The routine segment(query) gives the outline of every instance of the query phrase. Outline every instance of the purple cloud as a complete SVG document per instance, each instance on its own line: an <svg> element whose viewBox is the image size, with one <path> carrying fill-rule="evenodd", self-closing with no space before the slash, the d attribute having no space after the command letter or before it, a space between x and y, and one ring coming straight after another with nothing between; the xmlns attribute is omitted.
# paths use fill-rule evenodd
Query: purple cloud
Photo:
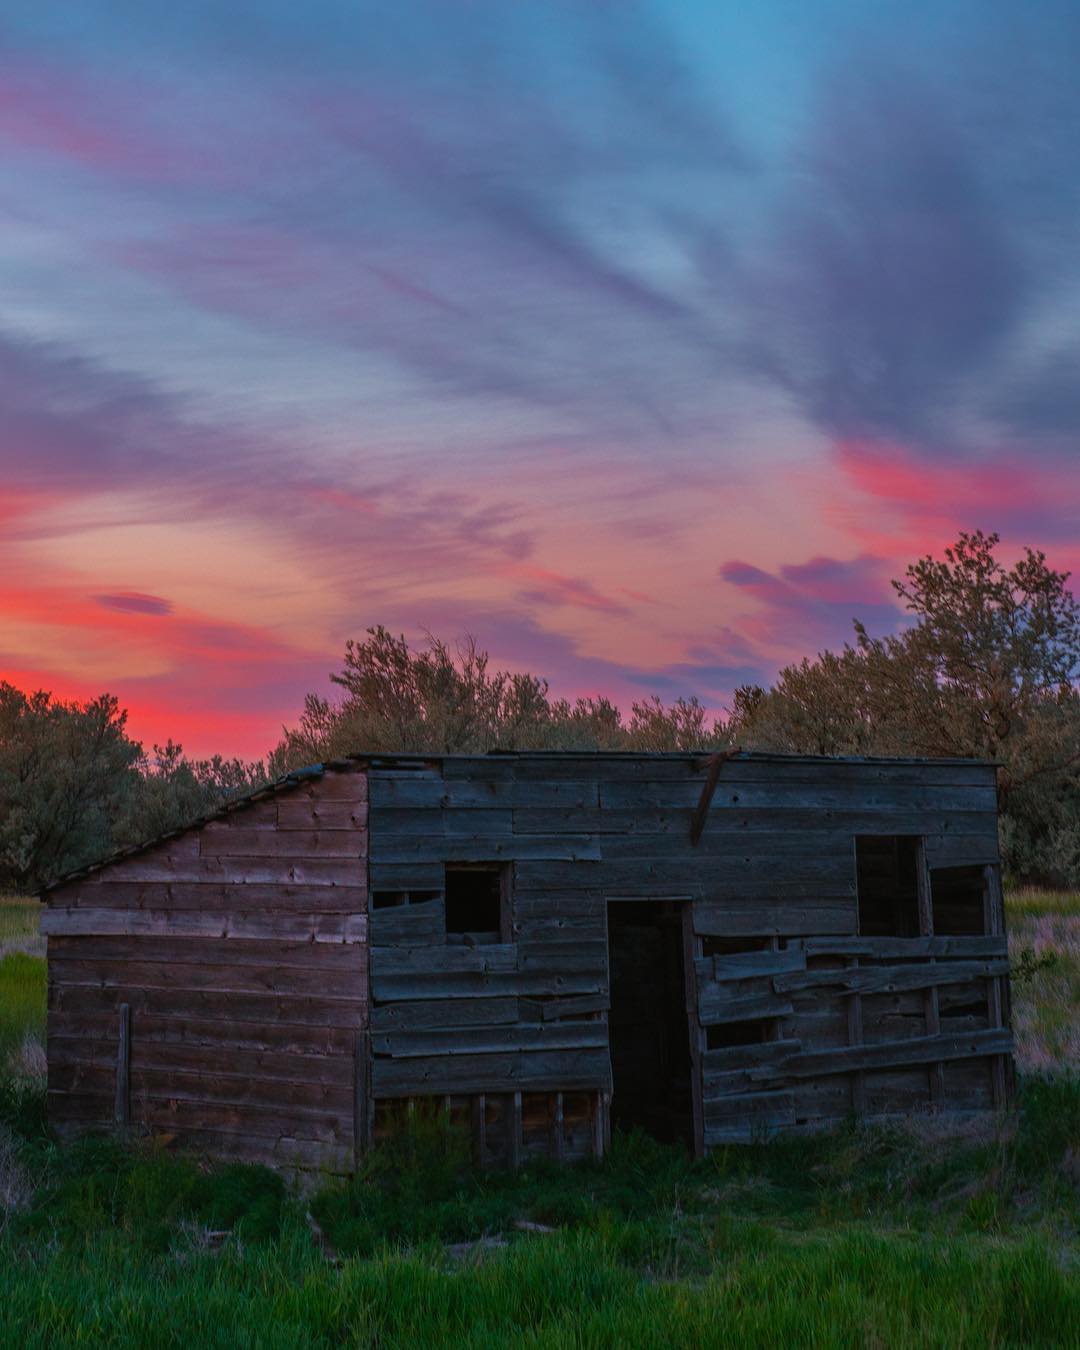
<svg viewBox="0 0 1080 1350"><path fill-rule="evenodd" d="M171 602L163 598L143 593L133 592L120 592L122 593L102 594L94 596L95 601L104 608L124 612L161 616L171 614L174 608Z"/></svg>

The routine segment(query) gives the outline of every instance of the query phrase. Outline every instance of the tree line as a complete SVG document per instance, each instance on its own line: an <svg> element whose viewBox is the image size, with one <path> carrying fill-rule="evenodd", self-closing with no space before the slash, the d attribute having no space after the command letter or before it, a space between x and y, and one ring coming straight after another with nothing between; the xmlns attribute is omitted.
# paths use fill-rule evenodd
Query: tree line
<svg viewBox="0 0 1080 1350"><path fill-rule="evenodd" d="M1080 608L1068 588L1068 574L1050 568L1043 553L1030 549L1010 568L996 558L997 534L965 533L940 557L921 557L892 585L910 617L899 633L877 639L856 619L851 643L784 668L772 686L745 685L735 690L728 715L711 720L698 698L634 701L627 716L607 698L554 699L544 678L491 667L487 653L470 637L453 645L431 634L419 647L377 625L346 647L333 698L309 693L297 724L287 729L264 763L229 759L189 760L172 740L147 752L127 734L126 714L111 695L80 704L0 685L0 886L32 890L48 879L119 848L178 827L291 769L356 752L480 753L492 749L687 751L737 747L829 755L969 756L998 761L1003 858L1013 879L1080 886Z"/></svg>

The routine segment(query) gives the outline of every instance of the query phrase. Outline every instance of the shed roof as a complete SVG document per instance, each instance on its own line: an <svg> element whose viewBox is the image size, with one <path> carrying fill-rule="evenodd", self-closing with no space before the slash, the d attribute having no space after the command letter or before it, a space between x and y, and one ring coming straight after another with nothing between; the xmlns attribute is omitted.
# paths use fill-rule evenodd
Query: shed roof
<svg viewBox="0 0 1080 1350"><path fill-rule="evenodd" d="M180 826L113 852L53 879L38 892L41 897L60 887L95 872L121 859L129 858L257 802L284 793L324 776L327 771L350 771L362 765L370 768L417 767L446 762L480 761L486 758L544 760L687 761L703 772L714 751L663 751L505 750L496 748L483 754L435 753L359 753L297 769L255 790L235 796L213 810ZM961 757L825 756L740 749L727 757L734 762L756 761L837 764L950 766L954 765L994 767L997 762Z"/></svg>

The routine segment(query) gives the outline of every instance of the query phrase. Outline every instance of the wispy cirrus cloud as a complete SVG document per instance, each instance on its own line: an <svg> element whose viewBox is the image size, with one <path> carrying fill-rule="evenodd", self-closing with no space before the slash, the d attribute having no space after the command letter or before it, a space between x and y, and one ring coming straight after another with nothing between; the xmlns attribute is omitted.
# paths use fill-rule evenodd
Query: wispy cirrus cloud
<svg viewBox="0 0 1080 1350"><path fill-rule="evenodd" d="M737 683L767 679L780 663L847 638L855 614L882 630L900 623L887 578L964 527L1001 528L1007 550L1034 542L1071 561L1078 508L1074 441L1080 193L1073 167L1080 112L1076 5L1049 0L1032 16L959 6L927 13L831 0L811 17L765 2L749 21L739 7L425 1L394 9L334 0L233 10L202 0L147 15L126 3L58 1L4 15L0 157L7 170L0 208L0 497L3 669L86 689L106 681L167 733L172 715L212 746L263 748L335 661L343 640L377 621L411 634L473 632L501 662L538 670L562 693L700 695L719 708Z"/></svg>

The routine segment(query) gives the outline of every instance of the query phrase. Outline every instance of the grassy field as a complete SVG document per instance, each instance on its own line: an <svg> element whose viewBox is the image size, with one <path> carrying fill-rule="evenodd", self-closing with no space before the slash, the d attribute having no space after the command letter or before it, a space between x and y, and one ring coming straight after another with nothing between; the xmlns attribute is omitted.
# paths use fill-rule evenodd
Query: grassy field
<svg viewBox="0 0 1080 1350"><path fill-rule="evenodd" d="M375 1154L365 1175L350 1184L327 1183L303 1198L262 1168L207 1168L167 1153L98 1139L61 1151L44 1134L38 1041L44 1010L44 962L35 953L35 909L0 900L0 1341L37 1345L470 1346L1080 1346L1080 897L1021 892L1008 897L1021 1100L1009 1117L976 1125L929 1119L886 1128L846 1128L814 1138L727 1149L700 1163L640 1138L618 1139L603 1165L478 1176L465 1162L464 1145L435 1120L420 1120L394 1151Z"/></svg>

